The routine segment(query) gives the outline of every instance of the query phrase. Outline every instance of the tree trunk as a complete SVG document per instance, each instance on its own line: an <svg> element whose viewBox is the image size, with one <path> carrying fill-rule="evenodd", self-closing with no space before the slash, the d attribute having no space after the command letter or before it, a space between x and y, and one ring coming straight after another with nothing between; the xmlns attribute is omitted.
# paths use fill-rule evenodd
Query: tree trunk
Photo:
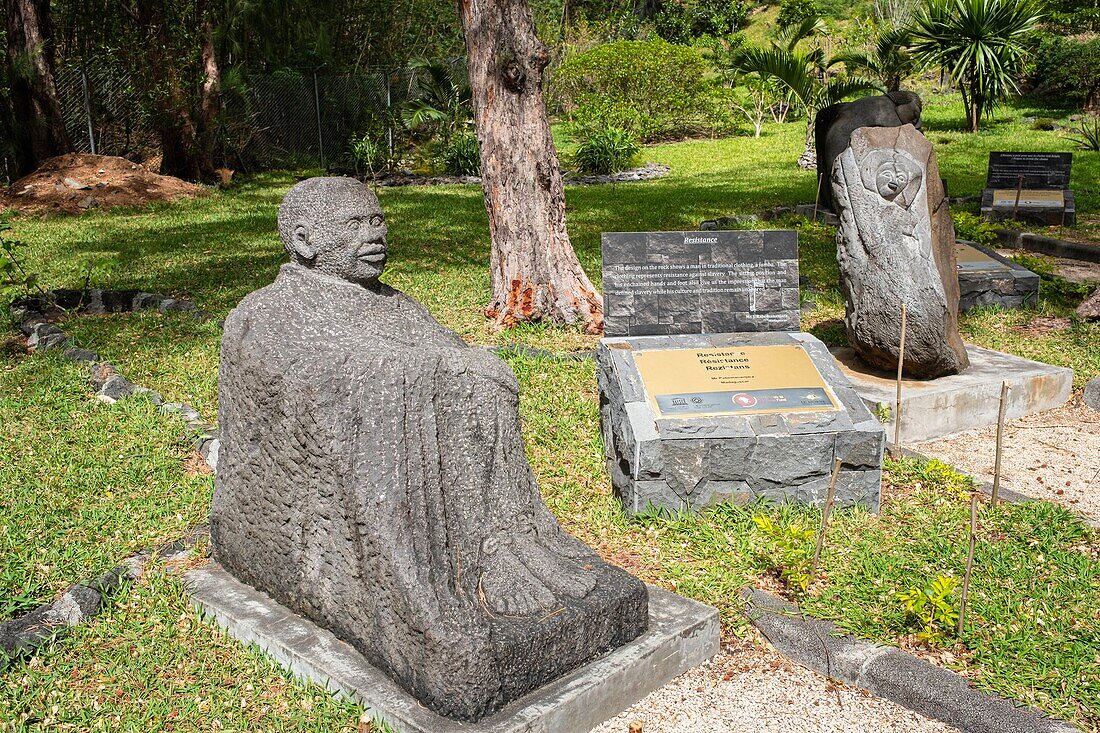
<svg viewBox="0 0 1100 733"><path fill-rule="evenodd" d="M601 298L580 265L566 232L564 188L542 92L543 73L549 61L548 51L536 36L531 14L525 0L456 0L467 46L469 74L482 170L482 181L492 243L491 264L492 300L484 313L503 329L525 321L553 320L560 323L581 325L587 333L601 333L603 318Z"/></svg>
<svg viewBox="0 0 1100 733"><path fill-rule="evenodd" d="M18 173L23 175L33 170L45 159L72 151L72 146L66 132L53 73L53 46L49 0L6 0L7 37L7 59L12 103L16 125L16 150Z"/></svg>
<svg viewBox="0 0 1100 733"><path fill-rule="evenodd" d="M172 25L166 0L137 0L134 7L134 17L146 39L138 53L135 76L154 112L151 119L160 143L162 156L160 173L192 181L208 181L214 179L213 146L213 128L218 110L218 94L220 83L220 71L214 50L212 25L207 0L199 0L194 7L195 15L202 24L200 55L196 55L187 48L180 49L170 34ZM201 63L201 84L197 93L187 88L188 81L195 78L194 63Z"/></svg>
<svg viewBox="0 0 1100 733"><path fill-rule="evenodd" d="M799 167L804 170L817 170L817 162L815 140L815 129L814 122L818 111L807 109L808 118L806 136L804 146L804 150L797 163Z"/></svg>

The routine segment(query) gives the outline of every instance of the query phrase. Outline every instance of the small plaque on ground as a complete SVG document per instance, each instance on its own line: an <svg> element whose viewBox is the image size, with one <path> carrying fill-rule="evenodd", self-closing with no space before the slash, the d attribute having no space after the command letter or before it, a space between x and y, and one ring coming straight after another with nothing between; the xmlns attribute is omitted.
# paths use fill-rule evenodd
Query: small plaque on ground
<svg viewBox="0 0 1100 733"><path fill-rule="evenodd" d="M1072 159L1072 153L1064 152L1010 152L996 151L990 153L986 187L994 189L1010 189L1014 192L1016 188L1054 190L1069 188Z"/></svg>
<svg viewBox="0 0 1100 733"><path fill-rule="evenodd" d="M797 232L777 231L732 231L603 233L602 242L605 320L605 336L665 335L738 332L799 331L799 314Z"/></svg>
<svg viewBox="0 0 1100 733"><path fill-rule="evenodd" d="M1018 309L1035 305L1038 301L1040 282L1039 276L993 250L965 240L956 240L957 271L960 290L959 309L964 312L979 306L995 305L1000 307Z"/></svg>
<svg viewBox="0 0 1100 733"><path fill-rule="evenodd" d="M791 344L771 346L741 346L732 348L652 350L635 352L634 358L651 405L658 417L676 417L799 412L836 411L839 406L803 346Z"/></svg>
<svg viewBox="0 0 1100 733"><path fill-rule="evenodd" d="M1060 190L1048 190L1022 189L1018 191L1013 189L995 189L993 196L993 206L999 208L1048 208L1061 209L1065 206L1064 192Z"/></svg>

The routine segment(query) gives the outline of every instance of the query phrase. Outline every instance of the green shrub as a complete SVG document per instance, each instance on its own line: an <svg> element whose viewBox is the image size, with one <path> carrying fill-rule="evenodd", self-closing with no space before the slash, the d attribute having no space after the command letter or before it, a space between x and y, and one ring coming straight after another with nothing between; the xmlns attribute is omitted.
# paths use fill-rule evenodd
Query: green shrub
<svg viewBox="0 0 1100 733"><path fill-rule="evenodd" d="M666 2L660 11L654 17L654 29L658 36L671 43L678 44L688 44L701 37L720 38L732 34L744 26L747 18L747 7L739 0L681 0L677 2Z"/></svg>
<svg viewBox="0 0 1100 733"><path fill-rule="evenodd" d="M716 86L706 78L707 64L698 50L671 44L659 38L646 41L620 41L602 45L566 60L553 76L551 96L560 113L568 119L575 135L610 126L621 127L644 141L667 139L703 131L712 132L723 122L714 115Z"/></svg>
<svg viewBox="0 0 1100 733"><path fill-rule="evenodd" d="M997 244L999 239L996 233L997 228L994 224L975 214L962 211L951 211L957 238L967 240L985 246L993 246Z"/></svg>
<svg viewBox="0 0 1100 733"><path fill-rule="evenodd" d="M780 29L796 26L806 19L812 17L821 17L823 12L821 5L817 0L782 0L780 10L776 22Z"/></svg>
<svg viewBox="0 0 1100 733"><path fill-rule="evenodd" d="M1056 129L1056 124L1053 119L1046 117L1038 117L1031 124L1031 129L1037 131L1052 131Z"/></svg>
<svg viewBox="0 0 1100 733"><path fill-rule="evenodd" d="M1059 106L1088 107L1100 104L1100 37L1085 41L1047 35L1041 42L1036 57L1036 62L1030 74L1030 83L1036 95Z"/></svg>
<svg viewBox="0 0 1100 733"><path fill-rule="evenodd" d="M804 525L797 519L785 525L776 522L766 514L758 513L752 516L752 520L758 529L767 538L770 551L765 555L764 560L785 584L790 591L796 594L805 594L813 580L813 573L812 563L814 550L813 541L816 535L813 529Z"/></svg>
<svg viewBox="0 0 1100 733"><path fill-rule="evenodd" d="M630 168L635 160L640 148L633 136L627 131L618 127L610 127L591 134L581 141L573 156L574 167L581 173L603 175L618 172Z"/></svg>
<svg viewBox="0 0 1100 733"><path fill-rule="evenodd" d="M443 167L449 174L463 176L480 176L480 154L477 140L475 135L471 133L461 133L454 136L443 150L442 157Z"/></svg>

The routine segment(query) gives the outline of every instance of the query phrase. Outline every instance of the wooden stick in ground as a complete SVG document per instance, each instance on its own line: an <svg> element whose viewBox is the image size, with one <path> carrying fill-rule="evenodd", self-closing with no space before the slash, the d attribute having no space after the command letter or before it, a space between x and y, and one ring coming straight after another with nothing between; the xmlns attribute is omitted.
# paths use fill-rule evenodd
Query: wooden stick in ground
<svg viewBox="0 0 1100 733"><path fill-rule="evenodd" d="M835 460L832 474L829 482L826 501L823 510L821 523L811 570L811 577L816 576L820 557L822 551L828 523L834 503L836 485L841 468L841 459Z"/></svg>
<svg viewBox="0 0 1100 733"><path fill-rule="evenodd" d="M977 534L977 518L978 492L974 491L971 495L969 541L969 546L964 579L962 588L957 629L959 635L963 634L965 616L967 608L968 595L972 572Z"/></svg>
<svg viewBox="0 0 1100 733"><path fill-rule="evenodd" d="M901 317L899 351L897 375L896 398L894 414L895 427L894 432L894 443L893 450L895 459L900 459L902 455L900 440L902 409L902 389L903 367L907 318L907 306L903 303L901 307Z"/></svg>
<svg viewBox="0 0 1100 733"><path fill-rule="evenodd" d="M1002 383L996 435L995 456L995 463L993 481L993 485L991 493L991 505L996 506L998 498L1002 458L1003 432L1009 387L1006 381Z"/></svg>

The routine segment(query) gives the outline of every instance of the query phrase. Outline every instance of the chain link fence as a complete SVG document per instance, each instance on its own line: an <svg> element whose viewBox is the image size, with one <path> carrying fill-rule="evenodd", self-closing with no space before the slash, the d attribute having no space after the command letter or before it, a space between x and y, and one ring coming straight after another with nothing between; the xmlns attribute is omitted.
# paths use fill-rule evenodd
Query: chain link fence
<svg viewBox="0 0 1100 733"><path fill-rule="evenodd" d="M250 171L281 167L339 169L349 168L348 154L352 138L368 134L393 149L403 132L399 112L402 105L419 94L416 71L409 69L366 69L350 73L332 73L324 69L284 70L272 73L256 73L230 67L222 72L222 109L215 134L216 158L220 165L237 170ZM67 131L76 151L143 160L158 154L158 143L147 112L126 70L108 60L94 59L61 64L56 72L56 81ZM11 168L6 153L1 175Z"/></svg>

